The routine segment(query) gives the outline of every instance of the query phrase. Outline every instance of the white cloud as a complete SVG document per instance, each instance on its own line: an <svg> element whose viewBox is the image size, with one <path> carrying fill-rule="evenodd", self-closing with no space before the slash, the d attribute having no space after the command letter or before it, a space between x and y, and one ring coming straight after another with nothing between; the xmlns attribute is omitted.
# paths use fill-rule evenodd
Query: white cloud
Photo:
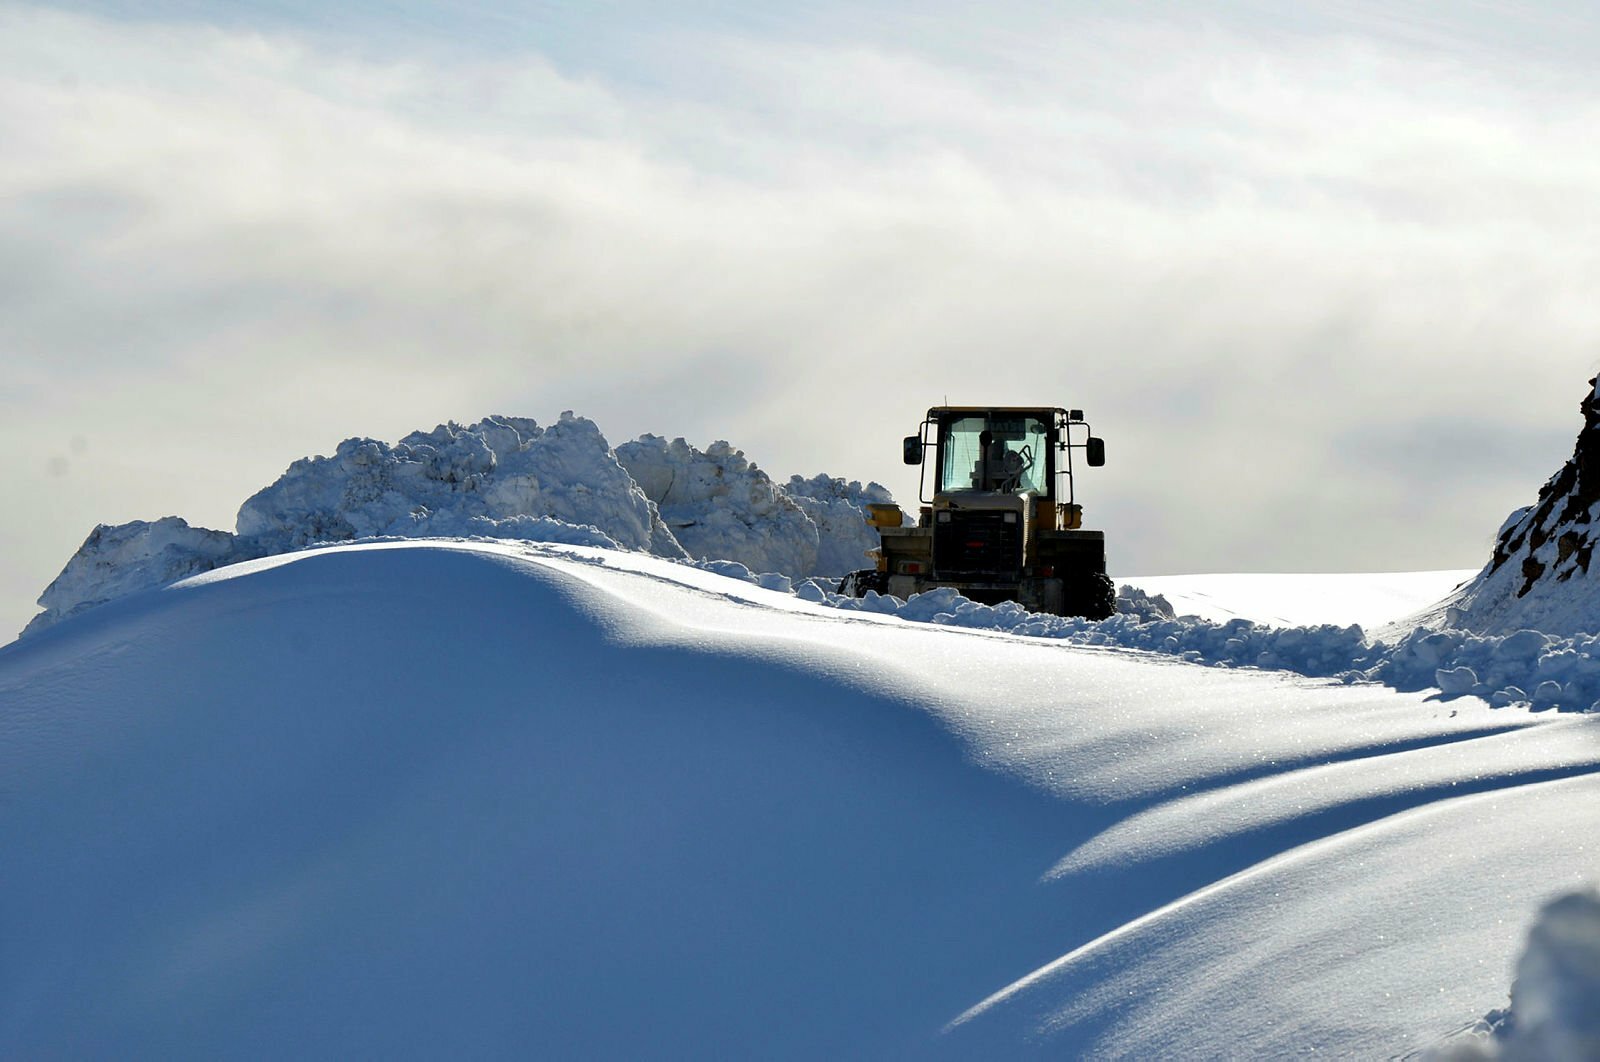
<svg viewBox="0 0 1600 1062"><path fill-rule="evenodd" d="M594 416L615 441L642 431L729 438L774 473L829 471L915 489L896 461L899 439L940 398L1085 406L1112 446L1112 464L1083 488L1121 570L1471 566L1499 519L1564 457L1584 379L1600 362L1590 307L1600 276L1595 83L1565 69L1424 52L1349 36L1256 40L1221 30L1097 18L1018 44L1013 62L979 49L960 63L933 51L680 33L656 41L683 76L670 86L558 70L545 56L379 61L309 40L178 25L136 25L15 7L0 14L0 335L6 354L0 437L41 467L7 474L13 497L56 492L54 506L12 508L6 528L40 589L93 522L167 515L228 527L235 506L294 459L356 433L382 436L499 410L549 419L566 407ZM1409 482L1404 459L1375 468L1351 437L1407 438L1403 424L1471 424L1497 460L1431 455ZM62 490L47 461L74 434L93 443Z"/></svg>

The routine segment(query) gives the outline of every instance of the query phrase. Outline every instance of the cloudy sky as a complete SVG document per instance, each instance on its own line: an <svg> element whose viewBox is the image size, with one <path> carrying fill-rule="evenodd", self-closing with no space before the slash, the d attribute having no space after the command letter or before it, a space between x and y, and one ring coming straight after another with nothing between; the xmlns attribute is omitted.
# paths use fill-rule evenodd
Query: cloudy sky
<svg viewBox="0 0 1600 1062"><path fill-rule="evenodd" d="M95 524L174 515L230 529L239 503L297 459L359 434L392 441L412 429L503 412L549 421L568 408L595 419L614 443L645 432L735 443L767 471L878 479L909 501L917 483L898 462L899 439L941 400L1082 406L1108 445L1110 462L1079 485L1092 524L1106 528L1115 572L1403 570L1481 565L1498 526L1569 455L1586 384L1600 358L1600 25L1587 2L1311 3L1217 0L1131 3L881 0L780 5L705 1L142 2L0 5L0 437L0 641L27 620L36 596Z"/></svg>

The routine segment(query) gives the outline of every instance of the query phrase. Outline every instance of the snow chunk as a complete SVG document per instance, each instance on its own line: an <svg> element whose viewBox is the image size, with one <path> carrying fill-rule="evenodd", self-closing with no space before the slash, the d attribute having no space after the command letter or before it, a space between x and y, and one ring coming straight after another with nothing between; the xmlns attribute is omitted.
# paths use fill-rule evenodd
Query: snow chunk
<svg viewBox="0 0 1600 1062"><path fill-rule="evenodd" d="M173 582L242 559L231 533L192 526L177 516L169 516L153 522L137 521L117 526L97 525L57 577L41 594L37 603L46 610L33 618L22 634L34 634L66 618L122 596Z"/></svg>
<svg viewBox="0 0 1600 1062"><path fill-rule="evenodd" d="M1140 588L1127 585L1117 585L1116 610L1118 614L1133 616L1143 622L1175 618L1176 614L1173 607L1165 596L1159 593L1153 595Z"/></svg>
<svg viewBox="0 0 1600 1062"><path fill-rule="evenodd" d="M1435 682L1444 697L1455 697L1470 694L1479 684L1477 675L1470 667L1462 666L1453 668L1436 670Z"/></svg>

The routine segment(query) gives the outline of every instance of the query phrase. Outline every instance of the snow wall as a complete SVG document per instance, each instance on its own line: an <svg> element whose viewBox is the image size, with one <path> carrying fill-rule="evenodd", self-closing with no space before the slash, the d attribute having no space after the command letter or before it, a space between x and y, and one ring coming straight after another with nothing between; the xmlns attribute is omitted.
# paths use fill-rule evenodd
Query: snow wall
<svg viewBox="0 0 1600 1062"><path fill-rule="evenodd" d="M324 544L374 538L481 537L555 542L645 551L668 558L727 561L790 579L833 578L866 564L864 553L877 545L877 534L864 522L867 503L893 501L885 487L821 475L780 485L724 440L702 451L683 441L648 435L613 449L594 422L566 411L548 428L526 418L492 416L465 427L451 422L390 444L366 438L347 439L331 455L298 459L279 479L244 502L231 532L192 527L178 516L95 528L37 602L45 609L21 632L25 636L105 602L229 564Z"/></svg>

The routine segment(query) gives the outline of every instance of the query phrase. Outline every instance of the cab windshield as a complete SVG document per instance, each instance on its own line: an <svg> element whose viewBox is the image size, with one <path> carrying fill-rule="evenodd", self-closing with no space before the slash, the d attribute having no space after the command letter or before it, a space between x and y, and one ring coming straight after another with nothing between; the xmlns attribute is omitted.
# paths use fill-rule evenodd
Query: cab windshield
<svg viewBox="0 0 1600 1062"><path fill-rule="evenodd" d="M1012 492L1031 491L1046 492L1049 423L1036 416L993 416L977 414L945 419L940 425L940 451L943 456L940 481L944 490L974 490Z"/></svg>

